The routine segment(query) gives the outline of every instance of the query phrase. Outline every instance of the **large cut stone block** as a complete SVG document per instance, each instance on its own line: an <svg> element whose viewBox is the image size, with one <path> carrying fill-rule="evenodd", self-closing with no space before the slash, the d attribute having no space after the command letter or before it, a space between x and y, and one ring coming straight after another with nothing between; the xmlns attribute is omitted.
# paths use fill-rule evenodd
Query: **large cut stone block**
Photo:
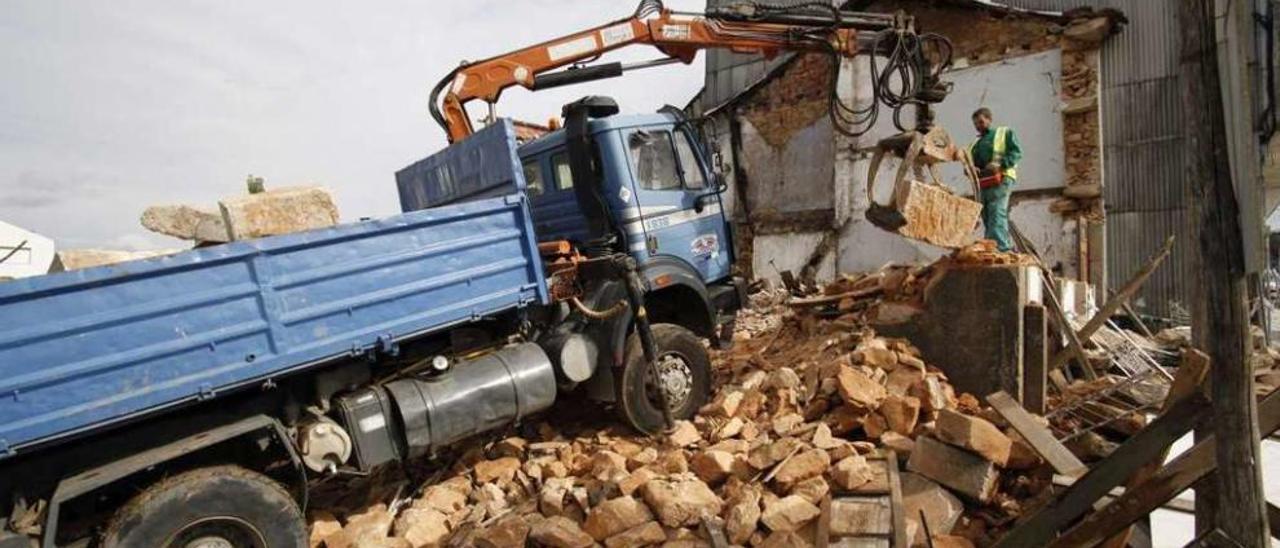
<svg viewBox="0 0 1280 548"><path fill-rule="evenodd" d="M230 237L222 216L219 212L205 210L186 205L162 205L148 207L143 213L140 220L144 227L154 232L191 241L219 243L228 242Z"/></svg>
<svg viewBox="0 0 1280 548"><path fill-rule="evenodd" d="M958 248L973 242L975 238L975 231L982 207L979 203L953 194L939 186L916 181L911 181L900 189L895 201L908 223L897 231L903 236L942 247Z"/></svg>
<svg viewBox="0 0 1280 548"><path fill-rule="evenodd" d="M309 187L300 187L275 190L223 200L218 203L231 240L241 240L296 232L332 226L338 223L339 216L337 208L329 192L321 188Z"/></svg>
<svg viewBox="0 0 1280 548"><path fill-rule="evenodd" d="M995 491L998 479L998 472L994 464L979 455L952 446L928 436L922 436L916 440L916 446L907 465L908 470L919 474L971 499L984 503L988 501Z"/></svg>

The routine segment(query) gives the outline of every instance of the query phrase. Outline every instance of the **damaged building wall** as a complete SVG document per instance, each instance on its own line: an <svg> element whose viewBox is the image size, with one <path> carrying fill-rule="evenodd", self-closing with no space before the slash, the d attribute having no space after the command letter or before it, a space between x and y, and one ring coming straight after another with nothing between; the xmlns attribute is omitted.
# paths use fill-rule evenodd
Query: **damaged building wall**
<svg viewBox="0 0 1280 548"><path fill-rule="evenodd" d="M736 217L745 270L758 277L776 278L783 269L823 279L839 271L867 271L892 263L928 262L943 254L941 249L881 231L863 218L868 205L865 187L870 152L878 139L896 133L891 112L884 112L873 130L858 138L835 132L828 118L825 93L830 83L830 58L807 54L787 63L726 103L712 105L708 136L722 156L727 179L733 187ZM1013 202L1012 218L1041 250L1050 267L1069 277L1084 277L1076 207L1062 207L1060 190L1068 183L1067 165L1070 147L1061 111L1062 27L1053 19L1026 17L996 17L972 8L915 3L893 3L892 9L906 9L918 17L921 28L953 37L959 68L943 79L960 81L956 93L938 108L938 121L963 145L973 139L969 114L981 104L994 109L1001 123L1014 126L1029 152ZM847 102L854 93L860 101L870 100L869 61L864 57L843 62L839 89ZM886 202L894 164L881 167L878 201ZM955 168L948 177L952 188L970 195ZM905 110L901 118L909 126L915 115ZM1087 142L1094 145L1101 139L1096 130Z"/></svg>

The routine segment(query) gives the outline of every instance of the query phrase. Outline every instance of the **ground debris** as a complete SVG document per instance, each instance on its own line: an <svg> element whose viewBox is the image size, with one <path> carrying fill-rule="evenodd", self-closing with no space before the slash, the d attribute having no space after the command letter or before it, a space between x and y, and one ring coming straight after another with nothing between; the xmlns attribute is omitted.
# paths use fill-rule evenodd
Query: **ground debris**
<svg viewBox="0 0 1280 548"><path fill-rule="evenodd" d="M796 306L794 294L763 290L752 296L753 308L740 312L732 349L714 352L715 393L692 420L680 422L671 434L649 438L633 432L593 411L569 418L549 417L456 450L456 458L423 464L434 471L405 503L314 514L313 546L355 537L401 539L413 547L494 544L515 539L539 546L709 546L703 521L715 522L730 543L746 546L812 545L823 500L851 496L876 497L889 491L883 451L893 451L905 466L900 474L908 538L917 546L926 541L918 513L924 511L935 545L988 545L1050 492L1053 472L999 416L972 394L957 393L941 370L929 363L909 341L878 336L865 319L872 302L909 302L920 297L937 264L924 267L890 265L872 274L842 276L810 299L826 299L825 303ZM1085 434L1067 446L1100 456L1111 448L1103 434L1117 440L1141 427L1118 408L1119 419L1105 432ZM974 244L939 261L950 264L1016 264L1025 259ZM1052 399L1051 405L1084 404L1100 391L1114 389L1118 381L1106 376L1094 381L1077 381ZM880 514L851 511L846 505L832 507L830 532L859 529L859 523L834 523L842 519L865 520ZM1259 380L1280 380L1279 357L1266 353L1257 368ZM1089 404L1091 413L1113 412L1107 405ZM1037 415L1035 419L1059 433L1066 430Z"/></svg>

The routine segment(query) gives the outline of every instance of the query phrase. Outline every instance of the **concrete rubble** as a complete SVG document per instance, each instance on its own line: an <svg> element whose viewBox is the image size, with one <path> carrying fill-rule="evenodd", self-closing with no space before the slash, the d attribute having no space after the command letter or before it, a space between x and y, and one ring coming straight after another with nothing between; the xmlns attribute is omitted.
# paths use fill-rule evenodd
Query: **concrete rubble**
<svg viewBox="0 0 1280 548"><path fill-rule="evenodd" d="M733 546L811 546L825 499L832 498L829 527L834 545L846 534L882 529L891 508L874 497L854 497L889 485L881 464L891 450L898 458L904 520L912 546L927 546L919 516L924 513L934 546L986 546L1051 496L1054 470L1034 454L1020 437L975 395L956 391L940 368L926 361L908 340L883 337L867 326L878 307L911 301L929 281L935 266L887 269L871 276L845 276L821 290L828 312L820 313L786 293L762 291L739 319L733 349L714 353L715 392L695 418L662 437L646 438L593 410L582 416L540 418L496 440L479 440L435 461L421 463L420 479L398 484L401 496L371 494L366 505L343 500L347 507L312 512L312 547L381 546L711 546L707 529L716 529ZM1128 435L1123 427L1085 436L1067 444L1085 461L1102 456ZM979 245L940 260L973 264L1018 264L1022 256L996 253ZM1109 381L1076 381L1053 405L1087 397ZM1275 355L1257 365L1259 379L1280 379ZM1151 343L1168 348L1185 343L1175 332Z"/></svg>

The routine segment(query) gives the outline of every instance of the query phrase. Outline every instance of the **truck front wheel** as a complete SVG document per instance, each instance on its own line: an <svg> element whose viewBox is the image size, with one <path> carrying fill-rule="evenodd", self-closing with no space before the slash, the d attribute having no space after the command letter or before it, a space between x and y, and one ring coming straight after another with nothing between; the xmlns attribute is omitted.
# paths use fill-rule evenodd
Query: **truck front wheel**
<svg viewBox="0 0 1280 548"><path fill-rule="evenodd" d="M656 391L660 388L666 391L673 418L677 420L690 419L707 400L710 392L711 378L710 358L700 339L686 328L672 324L654 324L652 328L657 354L659 377L656 383L651 381L639 336L633 333L628 339L622 382L618 384L619 396L619 409L624 419L638 430L650 434L662 431L664 424L660 400Z"/></svg>
<svg viewBox="0 0 1280 548"><path fill-rule="evenodd" d="M193 470L161 480L137 495L116 512L104 534L102 547L212 548L299 548L308 546L305 521L298 505L281 485L263 475L235 466L217 466Z"/></svg>

